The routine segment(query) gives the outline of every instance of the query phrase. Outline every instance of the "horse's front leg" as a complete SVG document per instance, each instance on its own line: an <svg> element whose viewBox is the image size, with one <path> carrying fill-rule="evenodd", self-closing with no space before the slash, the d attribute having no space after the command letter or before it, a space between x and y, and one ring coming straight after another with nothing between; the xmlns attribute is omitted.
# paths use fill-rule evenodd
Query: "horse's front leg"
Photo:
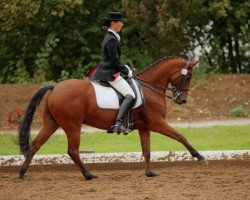
<svg viewBox="0 0 250 200"><path fill-rule="evenodd" d="M148 130L139 130L140 139L141 143L142 150L145 161L145 166L146 176L149 177L154 177L158 175L156 174L151 170L150 161L150 131Z"/></svg>
<svg viewBox="0 0 250 200"><path fill-rule="evenodd" d="M193 157L196 157L200 163L204 165L208 165L208 163L206 159L201 155L200 155L198 151L192 147L192 146L183 135L179 133L174 129L168 125L165 121L164 119L162 122L163 123L158 124L156 128L153 129L153 130L171 138L172 138L183 144L187 149Z"/></svg>

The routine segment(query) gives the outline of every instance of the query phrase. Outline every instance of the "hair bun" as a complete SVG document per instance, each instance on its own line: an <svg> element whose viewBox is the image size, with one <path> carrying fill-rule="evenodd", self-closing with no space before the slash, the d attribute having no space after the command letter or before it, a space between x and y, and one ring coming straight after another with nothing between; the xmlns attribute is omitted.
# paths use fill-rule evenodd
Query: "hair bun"
<svg viewBox="0 0 250 200"><path fill-rule="evenodd" d="M108 28L109 28L111 24L111 20L107 19L105 19L104 18L103 23L102 25L104 30L108 30Z"/></svg>

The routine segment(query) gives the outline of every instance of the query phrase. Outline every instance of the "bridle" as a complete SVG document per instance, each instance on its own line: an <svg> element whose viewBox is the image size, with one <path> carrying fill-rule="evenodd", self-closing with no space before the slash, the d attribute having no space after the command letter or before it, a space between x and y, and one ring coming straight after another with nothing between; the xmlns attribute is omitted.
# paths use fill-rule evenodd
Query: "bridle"
<svg viewBox="0 0 250 200"><path fill-rule="evenodd" d="M184 90L186 92L190 90L188 89L183 88L184 83L186 79L184 78L188 75L186 74L191 74L192 76L192 72L188 71L188 68L190 64L190 61L188 61L186 65L181 71L181 75L179 76L171 82L173 82L179 80L177 86L171 87L171 88L167 86L167 87L160 85L149 82L133 76L132 78L133 78L139 82L142 85L150 89L155 92L160 94L170 99L176 100L181 94ZM163 93L157 89L164 89L164 91L169 90L173 93L173 96L165 95L167 94Z"/></svg>

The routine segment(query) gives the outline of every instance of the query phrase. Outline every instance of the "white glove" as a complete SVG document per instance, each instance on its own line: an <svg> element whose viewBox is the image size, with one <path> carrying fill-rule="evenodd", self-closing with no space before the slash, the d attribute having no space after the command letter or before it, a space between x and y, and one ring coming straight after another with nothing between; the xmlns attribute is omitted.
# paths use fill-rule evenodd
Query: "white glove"
<svg viewBox="0 0 250 200"><path fill-rule="evenodd" d="M127 75L128 77L132 77L133 75L133 73L131 69L129 69L131 68L127 66L129 65L125 65L125 67L127 67L129 71Z"/></svg>

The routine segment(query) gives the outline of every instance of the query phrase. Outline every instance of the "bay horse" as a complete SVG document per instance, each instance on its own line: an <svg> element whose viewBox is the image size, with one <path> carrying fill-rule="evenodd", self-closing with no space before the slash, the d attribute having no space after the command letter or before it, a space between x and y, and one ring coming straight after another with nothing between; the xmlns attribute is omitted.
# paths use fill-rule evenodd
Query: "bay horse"
<svg viewBox="0 0 250 200"><path fill-rule="evenodd" d="M31 100L27 108L19 128L19 139L20 151L26 157L19 171L19 178L23 179L25 174L32 159L35 154L39 149L60 126L65 131L68 141L68 154L79 168L87 181L98 177L89 172L85 167L79 156L80 137L81 125L83 124L106 130L112 130L111 128L114 123L117 112L115 109L102 109L97 106L95 94L93 87L89 80L68 79L55 85L46 86L37 91ZM145 163L145 171L147 177L153 177L157 175L152 170L150 164L150 131L157 132L176 140L184 145L194 158L195 157L203 164L207 164L206 159L195 150L185 137L169 126L165 119L167 113L165 93L170 83L172 86L173 98L175 102L179 104L186 103L189 88L192 75L193 68L197 62L195 61L187 61L186 59L178 57L166 57L148 66L144 71L137 75L136 79L141 81L146 103L146 110L142 105L133 110L135 127L139 132L140 141ZM43 122L41 130L30 146L30 128L34 114L43 97L45 95L43 110Z"/></svg>

